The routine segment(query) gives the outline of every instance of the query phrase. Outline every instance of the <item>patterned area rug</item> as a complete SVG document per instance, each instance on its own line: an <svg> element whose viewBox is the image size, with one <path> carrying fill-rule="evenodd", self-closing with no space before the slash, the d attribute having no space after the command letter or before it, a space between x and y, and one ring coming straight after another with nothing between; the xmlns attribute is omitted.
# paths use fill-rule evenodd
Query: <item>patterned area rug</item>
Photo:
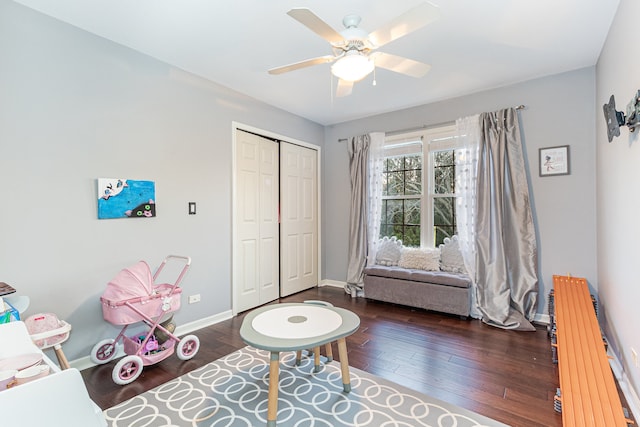
<svg viewBox="0 0 640 427"><path fill-rule="evenodd" d="M504 424L472 412L429 397L354 368L350 368L352 391L347 394L343 390L339 361L335 361L322 365L319 373L313 373L313 358L303 358L301 366L295 366L295 353L281 353L277 425L285 427L334 427L338 426L397 427L431 426L436 427L498 427ZM248 346L207 365L104 411L109 427L183 427L194 426L257 427L266 425L269 364L269 353Z"/></svg>

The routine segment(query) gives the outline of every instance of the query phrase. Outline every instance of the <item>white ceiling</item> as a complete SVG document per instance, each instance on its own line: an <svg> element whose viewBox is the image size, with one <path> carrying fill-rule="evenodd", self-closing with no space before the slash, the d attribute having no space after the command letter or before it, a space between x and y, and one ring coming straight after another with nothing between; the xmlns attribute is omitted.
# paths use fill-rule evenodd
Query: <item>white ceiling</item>
<svg viewBox="0 0 640 427"><path fill-rule="evenodd" d="M361 27L370 32L418 4L422 0L296 0L14 0L20 3L78 27L295 114L326 125L432 102L592 65L596 63L620 0L430 0L440 8L441 17L436 22L382 47L380 51L406 57L433 65L431 71L424 77L417 79L382 69L376 71L377 86L373 86L371 76L355 84L352 95L342 98L334 98L336 79L331 77L329 63L277 75L268 75L267 69L332 53L328 43L285 13L293 7L307 7L338 31L342 30L342 17L353 12L362 17Z"/></svg>

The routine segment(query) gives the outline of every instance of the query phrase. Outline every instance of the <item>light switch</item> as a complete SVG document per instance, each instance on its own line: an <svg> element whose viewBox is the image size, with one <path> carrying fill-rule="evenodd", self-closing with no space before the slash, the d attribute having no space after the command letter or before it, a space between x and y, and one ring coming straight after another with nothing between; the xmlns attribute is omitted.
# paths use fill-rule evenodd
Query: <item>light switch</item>
<svg viewBox="0 0 640 427"><path fill-rule="evenodd" d="M189 202L188 205L188 211L189 215L195 215L196 213L196 203L194 202Z"/></svg>

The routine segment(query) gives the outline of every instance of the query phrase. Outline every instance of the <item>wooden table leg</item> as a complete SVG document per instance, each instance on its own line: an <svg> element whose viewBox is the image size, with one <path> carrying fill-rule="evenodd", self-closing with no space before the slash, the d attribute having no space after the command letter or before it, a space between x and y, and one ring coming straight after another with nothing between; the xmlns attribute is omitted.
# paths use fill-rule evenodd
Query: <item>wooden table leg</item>
<svg viewBox="0 0 640 427"><path fill-rule="evenodd" d="M268 402L267 427L276 427L276 421L278 405L279 370L279 352L271 352L270 355L269 381Z"/></svg>
<svg viewBox="0 0 640 427"><path fill-rule="evenodd" d="M332 343L330 342L325 345L326 350L327 362L329 362L333 361Z"/></svg>
<svg viewBox="0 0 640 427"><path fill-rule="evenodd" d="M315 346L313 350L314 352L314 372L316 372L316 373L320 371L320 348L318 345L316 348Z"/></svg>
<svg viewBox="0 0 640 427"><path fill-rule="evenodd" d="M338 349L340 361L342 378L344 390L348 394L351 390L350 378L347 351L346 339L341 337L338 341Z"/></svg>
<svg viewBox="0 0 640 427"><path fill-rule="evenodd" d="M65 355L62 350L61 346L58 344L54 346L54 351L58 360L61 370L69 369L70 367L69 363Z"/></svg>

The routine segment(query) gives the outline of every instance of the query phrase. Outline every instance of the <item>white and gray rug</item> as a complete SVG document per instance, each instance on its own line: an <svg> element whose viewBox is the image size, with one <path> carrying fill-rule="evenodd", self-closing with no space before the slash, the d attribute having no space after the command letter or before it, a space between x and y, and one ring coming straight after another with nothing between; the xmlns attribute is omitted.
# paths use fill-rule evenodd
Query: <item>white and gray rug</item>
<svg viewBox="0 0 640 427"><path fill-rule="evenodd" d="M502 423L422 394L354 368L350 368L352 390L348 394L343 392L339 361L323 364L320 372L313 373L313 358L303 358L301 366L295 366L295 353L281 353L277 425L284 427L334 427L338 426L365 427L415 427L422 426L445 427L505 427ZM248 346L233 353L104 411L109 427L205 427L257 427L266 425L269 367L269 353Z"/></svg>

